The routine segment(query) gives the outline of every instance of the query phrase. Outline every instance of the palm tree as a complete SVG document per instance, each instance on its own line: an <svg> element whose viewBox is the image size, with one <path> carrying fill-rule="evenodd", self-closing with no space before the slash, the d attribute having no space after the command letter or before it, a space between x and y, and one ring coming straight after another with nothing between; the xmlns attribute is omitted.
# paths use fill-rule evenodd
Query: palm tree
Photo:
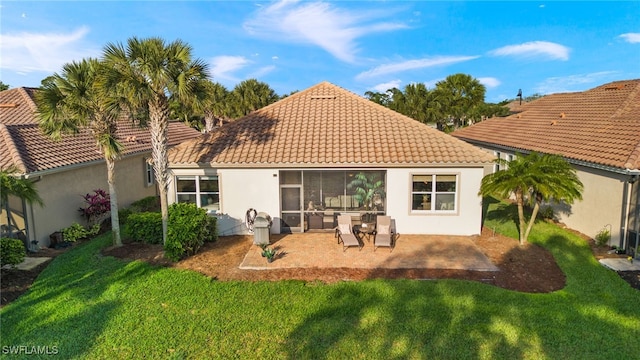
<svg viewBox="0 0 640 360"><path fill-rule="evenodd" d="M437 83L435 89L438 99L441 104L444 115L453 119L455 128L460 127L469 116L472 108L483 103L485 95L486 89L478 80L469 75L463 74L455 74L449 76L444 80Z"/></svg>
<svg viewBox="0 0 640 360"><path fill-rule="evenodd" d="M122 246L120 233L116 187L115 182L115 162L119 157L123 147L116 138L117 121L120 113L119 107L115 102L115 98L110 95L108 89L102 87L99 79L101 72L106 70L97 59L83 59L82 61L65 64L61 74L55 74L42 81L41 89L35 94L35 101L42 131L55 140L60 140L63 134L67 133L76 134L82 129L87 128L91 131L97 146L103 155L107 166L107 179L109 188L111 221L114 246Z"/></svg>
<svg viewBox="0 0 640 360"><path fill-rule="evenodd" d="M517 155L513 161L507 161L501 158L495 161L504 169L488 175L483 178L481 183L480 196L496 195L506 199L513 193L518 210L520 241L521 245L527 242L528 237L542 202L551 200L571 204L576 200L582 199L583 185L571 165L558 155L540 154L534 152L526 156ZM534 206L532 214L525 231L524 202Z"/></svg>
<svg viewBox="0 0 640 360"><path fill-rule="evenodd" d="M0 170L0 209L5 208L7 215L7 224L8 236L11 237L15 234L11 231L12 225L12 218L9 205L9 196L15 196L20 198L28 203L32 204L34 203L43 206L43 201L39 195L33 182L15 175L19 172L17 168L13 167Z"/></svg>
<svg viewBox="0 0 640 360"><path fill-rule="evenodd" d="M205 80L204 82L205 96L200 103L203 109L205 124L205 132L209 132L213 130L217 122L229 117L231 112L228 103L229 92L222 84Z"/></svg>
<svg viewBox="0 0 640 360"><path fill-rule="evenodd" d="M249 79L241 82L234 87L229 96L229 100L231 108L231 117L238 118L248 114L251 112L278 101L280 98L274 90L270 88L268 84L259 81L255 79Z"/></svg>
<svg viewBox="0 0 640 360"><path fill-rule="evenodd" d="M202 92L202 80L208 79L206 63L198 59L192 59L192 47L179 40L167 44L163 39L154 37L145 39L132 38L128 39L126 48L121 44L110 43L105 47L103 55L105 63L113 70L106 82L107 85L116 86L128 100L135 114L146 114L150 125L153 165L160 195L163 232L163 242L166 243L168 216L167 193L168 189L167 156L167 135L170 110L170 102L174 99L188 105Z"/></svg>
<svg viewBox="0 0 640 360"><path fill-rule="evenodd" d="M347 186L348 189L354 189L355 193L353 196L358 202L363 204L367 210L377 209L377 205L375 201L378 196L380 200L385 199L384 181L380 178L378 174L374 173L368 175L364 172L360 172L354 176L354 178Z"/></svg>

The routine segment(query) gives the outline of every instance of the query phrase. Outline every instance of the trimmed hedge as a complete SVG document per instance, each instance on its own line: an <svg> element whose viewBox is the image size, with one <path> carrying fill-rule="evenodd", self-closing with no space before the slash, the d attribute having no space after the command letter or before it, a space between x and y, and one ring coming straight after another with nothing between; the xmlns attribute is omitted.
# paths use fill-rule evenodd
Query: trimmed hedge
<svg viewBox="0 0 640 360"><path fill-rule="evenodd" d="M22 240L18 239L10 238L0 238L0 267L6 265L15 265L19 264L24 261L24 259L26 256L26 250Z"/></svg>
<svg viewBox="0 0 640 360"><path fill-rule="evenodd" d="M206 239L210 239L215 232L215 225L211 226L215 223L215 219L207 215L206 210L199 208L194 204L184 203L174 203L169 208L169 216L167 240L165 247L165 256L173 261L177 261L184 257L194 255L204 243ZM210 219L214 220L212 223Z"/></svg>
<svg viewBox="0 0 640 360"><path fill-rule="evenodd" d="M128 215L124 229L124 237L136 242L142 242L152 244L162 244L163 239L162 228L162 218L160 213L152 212L145 212L141 213L132 213Z"/></svg>

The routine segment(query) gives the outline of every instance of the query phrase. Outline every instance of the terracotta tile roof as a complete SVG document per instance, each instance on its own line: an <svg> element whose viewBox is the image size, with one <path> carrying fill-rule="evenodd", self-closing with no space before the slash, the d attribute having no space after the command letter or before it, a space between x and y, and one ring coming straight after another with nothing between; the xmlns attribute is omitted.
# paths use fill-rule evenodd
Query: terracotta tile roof
<svg viewBox="0 0 640 360"><path fill-rule="evenodd" d="M472 165L492 162L492 156L473 146L327 82L323 82L265 107L199 138L183 143L169 151L169 162L174 165L191 166L201 165L226 166L286 167L361 166L395 166Z"/></svg>
<svg viewBox="0 0 640 360"><path fill-rule="evenodd" d="M33 100L33 95L36 89L17 88L0 92L0 104L16 104L16 106L0 106L0 168L5 169L11 166L15 166L23 173L30 173L54 169L77 164L102 160L103 156L98 150L91 134L86 130L75 136L70 135L64 136L61 141L54 141L43 135L40 131L35 113L35 104ZM150 152L151 148L150 139L150 131L133 125L129 121L123 120L118 123L117 137L125 147L123 156L144 152ZM170 122L168 136L170 146L200 136L199 132L178 122Z"/></svg>
<svg viewBox="0 0 640 360"><path fill-rule="evenodd" d="M552 94L522 105L522 112L503 118L490 119L456 131L452 135L475 144L492 144L524 151L535 151L562 155L567 158L616 168L636 170L640 169L640 79L608 83L584 92Z"/></svg>

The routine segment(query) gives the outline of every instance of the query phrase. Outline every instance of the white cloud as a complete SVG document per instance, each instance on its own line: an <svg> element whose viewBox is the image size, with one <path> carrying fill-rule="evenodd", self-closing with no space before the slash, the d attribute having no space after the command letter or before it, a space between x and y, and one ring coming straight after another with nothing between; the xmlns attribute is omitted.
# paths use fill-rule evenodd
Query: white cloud
<svg viewBox="0 0 640 360"><path fill-rule="evenodd" d="M377 32L383 32L406 28L406 25L398 23L376 22L375 20L385 15L380 12L353 12L338 8L333 4L318 2L281 1L272 5L260 8L256 12L254 17L244 22L243 26L250 34L271 40L275 39L319 46L339 60L350 63L355 63L355 55L358 51L356 40L360 37Z"/></svg>
<svg viewBox="0 0 640 360"><path fill-rule="evenodd" d="M496 56L508 56L531 57L539 57L537 56L565 61L569 59L569 55L570 49L562 45L555 43L543 41L533 41L515 45L511 45L503 47L490 51L489 54Z"/></svg>
<svg viewBox="0 0 640 360"><path fill-rule="evenodd" d="M487 88L494 88L500 85L501 83L498 79L491 77L482 77L476 79Z"/></svg>
<svg viewBox="0 0 640 360"><path fill-rule="evenodd" d="M272 65L268 65L270 66L265 66L258 69L249 75L248 78L254 78L259 79L269 73L273 72L276 68L276 66Z"/></svg>
<svg viewBox="0 0 640 360"><path fill-rule="evenodd" d="M624 39L626 42L631 43L640 43L640 33L624 33L626 34L621 34L619 37Z"/></svg>
<svg viewBox="0 0 640 360"><path fill-rule="evenodd" d="M82 27L70 33L28 33L30 32L0 34L0 52L2 56L0 60L0 68L6 69L25 74L33 72L46 72L51 73L59 71L65 63L80 60L87 57L98 57L102 51L93 46L84 44L83 40L90 30L86 27Z"/></svg>
<svg viewBox="0 0 640 360"><path fill-rule="evenodd" d="M398 79L379 84L372 87L372 89L376 91L377 92L384 93L388 90L392 88L399 88L402 81Z"/></svg>
<svg viewBox="0 0 640 360"><path fill-rule="evenodd" d="M480 56L436 56L438 57L433 57L414 60L410 60L397 63L381 65L370 70L361 73L356 76L356 79L360 79L369 78L392 73L396 73L405 71L437 66L443 66L471 60L478 58Z"/></svg>
<svg viewBox="0 0 640 360"><path fill-rule="evenodd" d="M250 63L245 57L241 56L216 56L211 61L211 73L214 79L218 78L230 80L238 80L234 77L229 73L231 73L246 66L246 65Z"/></svg>
<svg viewBox="0 0 640 360"><path fill-rule="evenodd" d="M596 84L600 84L611 80L612 75L614 75L618 72L612 71L602 71L593 73L572 75L563 77L554 77L548 78L535 86L532 93L549 94L556 93L582 91L592 87Z"/></svg>

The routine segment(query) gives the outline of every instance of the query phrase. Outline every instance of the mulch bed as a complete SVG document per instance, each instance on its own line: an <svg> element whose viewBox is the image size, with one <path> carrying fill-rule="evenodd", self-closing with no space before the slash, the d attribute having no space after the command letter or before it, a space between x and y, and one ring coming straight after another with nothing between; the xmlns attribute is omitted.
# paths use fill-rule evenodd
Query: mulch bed
<svg viewBox="0 0 640 360"><path fill-rule="evenodd" d="M237 280L244 281L274 281L286 279L294 279L312 282L319 281L327 283L348 280L354 281L378 278L435 279L461 279L481 282L516 291L535 293L543 293L562 289L565 284L565 276L557 265L552 255L544 248L531 244L520 246L516 240L492 233L487 229L483 229L482 235L474 239L475 243L500 270L495 272L431 269L355 269L351 268L325 269L316 268L302 269L244 270L237 268L253 243L243 236L231 236L221 237L218 242L205 244L198 254L174 264L166 259L161 245L153 245L138 243L132 243L116 248L111 247L103 250L104 255L127 259L144 261L154 265L193 270L221 281ZM1 306L9 303L26 291L41 271L47 266L47 262L30 271L12 270L1 269ZM635 272L619 272L620 276L634 288L640 290L640 271ZM619 256L614 254L608 254L608 248L597 247L589 237L581 235L591 246L596 258ZM43 249L39 252L28 256L41 256L54 257L69 249Z"/></svg>

